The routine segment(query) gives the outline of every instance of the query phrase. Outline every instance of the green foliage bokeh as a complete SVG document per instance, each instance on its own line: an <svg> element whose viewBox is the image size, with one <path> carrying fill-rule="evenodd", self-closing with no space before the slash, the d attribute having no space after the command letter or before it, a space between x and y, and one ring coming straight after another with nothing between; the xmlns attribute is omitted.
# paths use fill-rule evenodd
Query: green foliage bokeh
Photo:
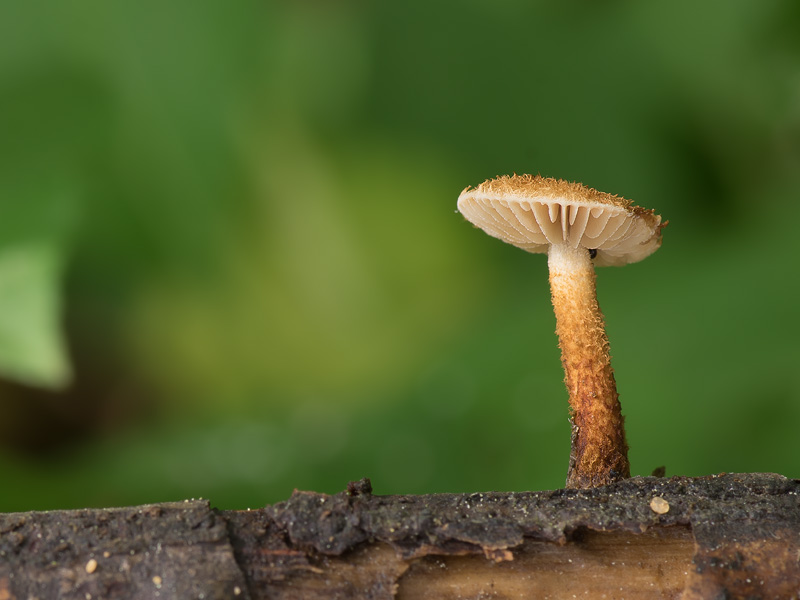
<svg viewBox="0 0 800 600"><path fill-rule="evenodd" d="M370 475L377 493L543 489L563 486L569 447L567 412L544 259L506 246L474 229L454 210L460 190L502 173L535 173L572 180L627 197L669 219L662 249L639 265L598 271L599 298L606 318L636 475L666 464L668 474L701 475L724 471L773 471L800 478L800 413L797 236L793 219L800 194L800 12L791 0L687 2L475 1L456 3L343 1L141 2L10 2L0 6L0 314L0 510L114 505L202 496L227 509L285 499L295 487L335 493L350 480Z"/></svg>

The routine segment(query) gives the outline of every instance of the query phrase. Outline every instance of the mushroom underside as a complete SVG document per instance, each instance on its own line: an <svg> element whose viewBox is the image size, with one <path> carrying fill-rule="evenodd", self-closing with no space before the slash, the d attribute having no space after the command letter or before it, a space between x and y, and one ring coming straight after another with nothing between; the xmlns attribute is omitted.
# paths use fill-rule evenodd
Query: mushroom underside
<svg viewBox="0 0 800 600"><path fill-rule="evenodd" d="M499 199L474 194L463 196L459 201L459 209L467 219L490 235L533 253L546 253L549 246L559 244L596 250L595 266L621 265L640 260L654 251L659 245L660 237L654 234L652 219L653 215L648 211L638 214L625 207L598 203L576 202L561 198L509 198Z"/></svg>

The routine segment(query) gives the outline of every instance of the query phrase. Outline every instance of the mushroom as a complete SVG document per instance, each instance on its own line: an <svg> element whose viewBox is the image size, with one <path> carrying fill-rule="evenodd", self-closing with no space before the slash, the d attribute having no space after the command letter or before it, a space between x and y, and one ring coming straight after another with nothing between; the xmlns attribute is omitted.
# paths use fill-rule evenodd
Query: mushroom
<svg viewBox="0 0 800 600"><path fill-rule="evenodd" d="M661 230L666 224L653 211L634 206L629 200L567 181L528 175L499 177L463 191L458 200L458 208L464 217L490 235L533 253L547 253L552 300L557 322L557 332L569 398L572 442L566 487L571 488L589 488L607 484L630 476L624 425L609 353L609 344L602 315L596 297L594 266L624 265L644 259L661 246Z"/></svg>

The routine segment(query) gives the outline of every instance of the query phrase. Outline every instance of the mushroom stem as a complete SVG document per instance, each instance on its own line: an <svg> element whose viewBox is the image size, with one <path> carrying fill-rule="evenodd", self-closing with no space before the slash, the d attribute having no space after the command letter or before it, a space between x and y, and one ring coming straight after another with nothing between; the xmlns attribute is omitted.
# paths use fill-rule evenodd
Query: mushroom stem
<svg viewBox="0 0 800 600"><path fill-rule="evenodd" d="M581 247L575 248L566 243L551 245L548 254L552 300L557 321L557 331L571 410L572 443L566 488L589 488L607 484L630 476L624 425L609 353L609 343L605 331L604 320L596 298L595 274L589 250Z"/></svg>

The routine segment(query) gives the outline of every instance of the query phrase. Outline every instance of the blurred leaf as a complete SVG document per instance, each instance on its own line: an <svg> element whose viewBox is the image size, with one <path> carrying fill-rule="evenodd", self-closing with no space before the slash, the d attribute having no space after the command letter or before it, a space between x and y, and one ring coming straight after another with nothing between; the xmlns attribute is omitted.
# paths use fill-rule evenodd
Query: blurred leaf
<svg viewBox="0 0 800 600"><path fill-rule="evenodd" d="M55 388L64 386L70 378L60 324L62 290L60 285L64 256L76 228L81 203L87 189L92 159L101 154L98 150L107 130L108 104L105 90L90 71L53 57L50 61L39 59L7 73L0 80L0 374L27 384Z"/></svg>
<svg viewBox="0 0 800 600"><path fill-rule="evenodd" d="M60 294L58 281L61 268L60 249L47 243L32 243L5 249L0 253L0 373L25 383L54 387L64 386L68 381L70 374L63 347L59 322L60 306Z"/></svg>

